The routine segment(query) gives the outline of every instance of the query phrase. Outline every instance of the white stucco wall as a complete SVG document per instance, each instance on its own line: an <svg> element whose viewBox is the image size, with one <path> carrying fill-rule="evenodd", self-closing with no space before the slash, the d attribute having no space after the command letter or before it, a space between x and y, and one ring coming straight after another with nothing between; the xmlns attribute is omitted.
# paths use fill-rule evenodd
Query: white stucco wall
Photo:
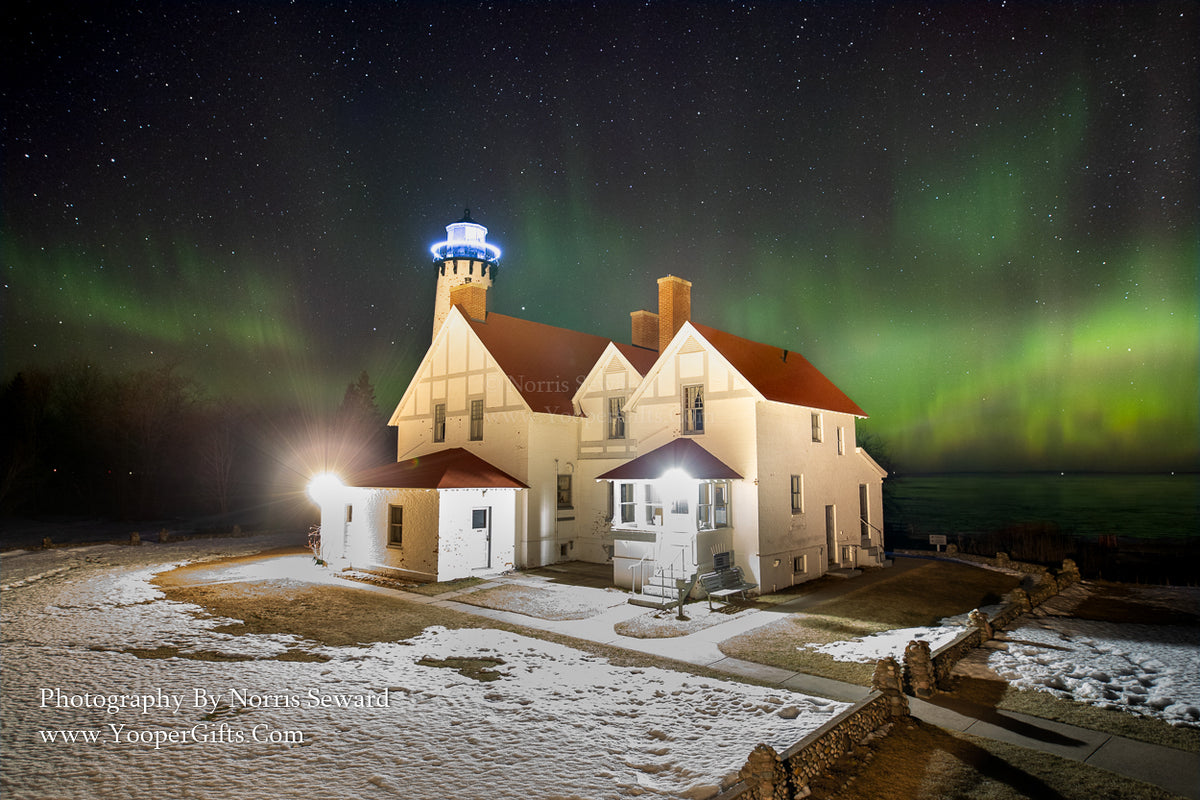
<svg viewBox="0 0 1200 800"><path fill-rule="evenodd" d="M516 388L491 357L458 310L454 309L432 344L395 411L390 423L397 427L397 459L404 460L432 452L457 447L468 449L519 480L525 481L527 441L531 413ZM470 440L470 402L474 399L484 399L483 440ZM434 442L434 408L438 403L446 405L446 425L444 441Z"/></svg>
<svg viewBox="0 0 1200 800"><path fill-rule="evenodd" d="M682 436L692 439L743 477L731 482L730 528L722 533L722 538L713 542L698 540L696 549L701 571L712 568L711 549L717 541L722 547L728 536L732 538L734 564L742 567L758 583L759 521L760 511L757 492L759 440L755 432L756 419L755 405L760 396L717 352L706 347L699 336L689 334L686 326L639 389L629 417L631 428L638 441L638 453L643 454ZM700 434L683 432L682 400L683 386L704 385L704 431Z"/></svg>
<svg viewBox="0 0 1200 800"><path fill-rule="evenodd" d="M576 535L580 515L589 513L582 505L590 495L580 495L577 490L581 481L577 463L579 418L553 414L533 414L529 432L527 482L529 486L529 515L524 557L524 566L538 566L576 559ZM573 508L558 509L557 478L559 473L572 475Z"/></svg>
<svg viewBox="0 0 1200 800"><path fill-rule="evenodd" d="M857 451L854 440L856 420L853 415L765 401L757 405L759 447L759 497L761 528L761 571L764 592L819 577L833 563L845 567L865 566L865 553L861 553L859 486L867 483L872 522L882 528L882 506L880 476ZM791 510L791 475L801 475L803 484L803 511L796 513ZM826 529L826 506L835 507L836 531L835 551L830 553ZM814 443L812 433L812 413L821 414L822 440ZM807 571L794 572L795 557L803 555ZM852 557L847 561L842 550L850 545ZM838 428L843 429L842 445L839 449Z"/></svg>
<svg viewBox="0 0 1200 800"><path fill-rule="evenodd" d="M598 476L630 460L639 453L638 443L627 420L624 438L609 439L609 397L628 400L641 382L641 376L611 343L580 387L575 399L583 416L579 419L575 486L576 498L575 544L574 553L577 560L599 563L610 562L616 548L611 529L610 482L597 480Z"/></svg>
<svg viewBox="0 0 1200 800"><path fill-rule="evenodd" d="M508 489L451 489L440 491L440 537L438 545L437 580L443 581L483 574L493 574L512 569L515 563L516 540L524 523L524 506L526 490ZM491 533L490 553L485 553L486 546L472 528L472 511L481 508L489 508Z"/></svg>
<svg viewBox="0 0 1200 800"><path fill-rule="evenodd" d="M439 500L437 491L418 489L376 489L344 486L336 497L322 503L322 558L334 566L341 564L368 570L399 571L420 579L433 580L437 573ZM388 507L393 504L403 506L403 543L401 547L388 546ZM345 523L347 505L351 508L351 522Z"/></svg>

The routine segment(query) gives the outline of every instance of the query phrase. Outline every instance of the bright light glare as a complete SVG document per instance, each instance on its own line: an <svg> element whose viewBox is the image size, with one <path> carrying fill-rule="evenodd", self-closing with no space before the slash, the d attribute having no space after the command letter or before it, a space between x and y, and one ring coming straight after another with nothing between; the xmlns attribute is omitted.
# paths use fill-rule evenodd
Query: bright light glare
<svg viewBox="0 0 1200 800"><path fill-rule="evenodd" d="M667 497L674 499L685 499L689 494L693 485L692 477L683 469L678 467L673 467L665 472L660 480L661 487Z"/></svg>
<svg viewBox="0 0 1200 800"><path fill-rule="evenodd" d="M308 486L308 494L316 503L321 503L335 495L337 491L343 487L343 483L335 474L326 472L315 476L310 482Z"/></svg>

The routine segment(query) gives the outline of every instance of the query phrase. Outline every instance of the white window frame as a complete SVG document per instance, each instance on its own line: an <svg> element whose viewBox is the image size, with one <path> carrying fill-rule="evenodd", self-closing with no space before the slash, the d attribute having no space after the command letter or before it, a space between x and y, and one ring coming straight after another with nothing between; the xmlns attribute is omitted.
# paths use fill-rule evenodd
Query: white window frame
<svg viewBox="0 0 1200 800"><path fill-rule="evenodd" d="M637 493L635 483L618 483L618 517L621 525L637 525Z"/></svg>
<svg viewBox="0 0 1200 800"><path fill-rule="evenodd" d="M481 398L470 399L468 406L469 410L469 441L483 441L484 437L484 400Z"/></svg>
<svg viewBox="0 0 1200 800"><path fill-rule="evenodd" d="M682 387L681 406L681 429L684 434L693 435L703 434L705 430L704 384L694 384ZM688 395L693 392L691 399Z"/></svg>
<svg viewBox="0 0 1200 800"><path fill-rule="evenodd" d="M387 547L403 547L403 504L388 504L387 529ZM399 520L395 519L398 513Z"/></svg>
<svg viewBox="0 0 1200 800"><path fill-rule="evenodd" d="M433 414L433 442L440 443L445 441L446 429L446 403L438 403L434 405Z"/></svg>
<svg viewBox="0 0 1200 800"><path fill-rule="evenodd" d="M626 420L624 410L624 404L627 399L623 396L608 396L607 401L607 440L622 440L626 438Z"/></svg>
<svg viewBox="0 0 1200 800"><path fill-rule="evenodd" d="M721 528L729 527L729 512L731 489L730 481L705 481L698 484L697 513L696 518L697 530L715 530Z"/></svg>

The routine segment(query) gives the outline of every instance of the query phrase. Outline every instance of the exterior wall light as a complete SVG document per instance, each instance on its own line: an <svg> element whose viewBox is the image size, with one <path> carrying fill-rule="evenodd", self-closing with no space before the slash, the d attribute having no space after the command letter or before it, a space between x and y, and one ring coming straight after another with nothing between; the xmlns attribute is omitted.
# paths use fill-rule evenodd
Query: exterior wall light
<svg viewBox="0 0 1200 800"><path fill-rule="evenodd" d="M307 489L309 495L316 503L321 504L335 499L340 489L344 488L342 481L333 473L326 472L316 475L309 483Z"/></svg>

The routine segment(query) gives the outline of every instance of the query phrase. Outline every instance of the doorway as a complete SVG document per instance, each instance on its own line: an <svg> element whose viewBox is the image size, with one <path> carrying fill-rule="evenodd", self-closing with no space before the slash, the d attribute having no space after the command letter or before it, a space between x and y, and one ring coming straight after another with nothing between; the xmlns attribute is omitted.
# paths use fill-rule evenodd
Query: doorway
<svg viewBox="0 0 1200 800"><path fill-rule="evenodd" d="M472 509L471 542L472 561L471 568L476 569L491 568L491 511L490 507Z"/></svg>

